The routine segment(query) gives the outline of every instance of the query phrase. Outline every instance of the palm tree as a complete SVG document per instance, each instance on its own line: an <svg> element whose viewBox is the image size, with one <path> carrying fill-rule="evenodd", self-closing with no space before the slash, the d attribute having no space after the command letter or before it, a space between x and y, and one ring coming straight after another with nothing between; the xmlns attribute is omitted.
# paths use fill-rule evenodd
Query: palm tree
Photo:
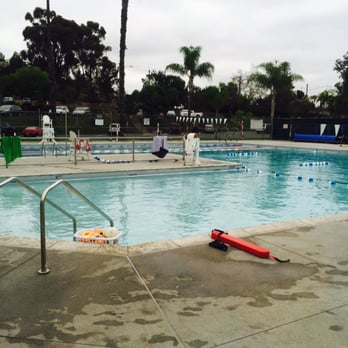
<svg viewBox="0 0 348 348"><path fill-rule="evenodd" d="M56 111L56 78L54 62L55 58L54 57L54 53L52 44L51 27L51 22L50 1L46 0L46 13L47 19L46 17L47 23L47 55L48 59L49 81L49 105L52 112L55 113Z"/></svg>
<svg viewBox="0 0 348 348"><path fill-rule="evenodd" d="M128 0L122 0L121 18L120 39L120 49L119 53L120 57L119 66L119 101L120 121L121 125L125 125L125 61L126 39L127 26L128 12Z"/></svg>
<svg viewBox="0 0 348 348"><path fill-rule="evenodd" d="M319 104L320 108L329 112L334 110L335 103L337 95L337 93L336 91L331 89L327 89L327 90L322 91L319 95L315 97L315 101L319 102Z"/></svg>
<svg viewBox="0 0 348 348"><path fill-rule="evenodd" d="M184 57L184 64L182 65L175 63L169 64L166 68L166 70L169 70L182 76L188 76L188 114L190 117L191 111L191 98L193 91L194 84L193 83L195 76L211 78L214 71L214 67L210 62L206 62L199 64L200 57L202 48L199 46L195 47L191 46L190 47L184 46L180 48L180 50Z"/></svg>
<svg viewBox="0 0 348 348"><path fill-rule="evenodd" d="M291 72L290 65L288 62L282 62L274 61L274 62L261 63L258 67L264 70L264 72L257 71L250 76L250 80L255 82L261 87L265 89L270 90L271 94L271 112L270 116L271 128L271 137L274 138L274 120L276 101L276 97L280 92L289 91L294 88L293 83L294 81L303 80L302 76Z"/></svg>

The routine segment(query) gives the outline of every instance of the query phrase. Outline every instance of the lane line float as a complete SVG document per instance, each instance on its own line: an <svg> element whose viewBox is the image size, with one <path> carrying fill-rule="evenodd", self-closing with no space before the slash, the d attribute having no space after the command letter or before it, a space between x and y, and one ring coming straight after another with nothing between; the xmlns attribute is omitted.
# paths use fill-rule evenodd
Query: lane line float
<svg viewBox="0 0 348 348"><path fill-rule="evenodd" d="M101 162L109 164L118 163L131 163L131 161L129 160L108 160L101 158L97 156L94 156L94 159Z"/></svg>
<svg viewBox="0 0 348 348"><path fill-rule="evenodd" d="M228 249L225 243L229 245L254 255L260 258L270 258L275 260L279 262L289 262L291 259L282 260L270 254L269 250L254 244L233 236L229 235L228 233L218 229L213 229L211 232L211 236L214 241L209 243L209 246L225 251Z"/></svg>

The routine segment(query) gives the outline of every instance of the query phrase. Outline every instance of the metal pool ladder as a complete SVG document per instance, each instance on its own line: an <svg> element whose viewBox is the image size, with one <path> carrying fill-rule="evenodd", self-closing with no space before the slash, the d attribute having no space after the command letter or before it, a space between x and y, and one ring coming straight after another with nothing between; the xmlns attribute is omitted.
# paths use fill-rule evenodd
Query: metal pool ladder
<svg viewBox="0 0 348 348"><path fill-rule="evenodd" d="M49 273L46 262L46 234L45 203L46 201L55 208L71 219L73 223L73 230L75 234L77 225L76 218L65 210L47 198L48 193L61 184L62 184L79 198L85 202L96 211L101 215L106 218L109 222L111 227L115 226L114 225L113 220L105 213L98 207L80 192L76 189L70 184L64 180L58 180L54 183L45 189L43 193L41 194L25 183L17 177L12 177L0 182L0 188L11 182L15 182L29 191L40 198L40 233L41 255L41 269L37 273L41 275Z"/></svg>

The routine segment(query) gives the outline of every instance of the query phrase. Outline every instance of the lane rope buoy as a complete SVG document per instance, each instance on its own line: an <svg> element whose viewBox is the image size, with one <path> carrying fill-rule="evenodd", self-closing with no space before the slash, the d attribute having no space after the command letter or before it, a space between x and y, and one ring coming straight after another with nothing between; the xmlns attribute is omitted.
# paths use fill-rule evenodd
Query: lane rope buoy
<svg viewBox="0 0 348 348"><path fill-rule="evenodd" d="M85 148L86 152L90 152L91 151L91 147L88 138L86 141Z"/></svg>
<svg viewBox="0 0 348 348"><path fill-rule="evenodd" d="M215 248L225 251L227 250L226 244L234 247L254 255L260 258L270 258L282 263L289 262L290 259L283 260L270 254L269 250L239 238L231 236L228 233L218 229L213 229L211 232L211 238L215 240L209 243L209 246Z"/></svg>
<svg viewBox="0 0 348 348"><path fill-rule="evenodd" d="M94 156L94 159L101 162L109 164L118 163L131 163L131 161L127 160L108 160L98 157L99 156Z"/></svg>

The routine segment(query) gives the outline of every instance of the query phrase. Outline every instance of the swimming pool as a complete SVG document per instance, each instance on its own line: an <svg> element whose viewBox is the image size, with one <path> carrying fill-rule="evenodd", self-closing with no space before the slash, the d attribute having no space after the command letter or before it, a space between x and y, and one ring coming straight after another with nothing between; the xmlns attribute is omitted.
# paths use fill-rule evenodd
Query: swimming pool
<svg viewBox="0 0 348 348"><path fill-rule="evenodd" d="M234 170L177 174L140 175L128 177L112 177L69 180L70 183L114 219L115 225L123 234L120 240L120 245L131 245L210 232L213 228L230 229L280 221L344 212L348 210L347 191L348 166L345 153L323 151L280 149L262 149L244 150L238 147L234 150L201 153L201 156L235 162L240 162L240 170ZM39 208L38 199L16 185L7 185L6 189L2 189L0 197L0 207L1 235L39 237ZM59 186L47 196L54 202L64 202L63 207L78 217L78 229L89 228L95 226L105 226L105 221L63 187ZM46 227L48 239L72 240L72 230L71 221L47 205L46 212ZM46 182L31 182L30 186L41 192L50 184Z"/></svg>

